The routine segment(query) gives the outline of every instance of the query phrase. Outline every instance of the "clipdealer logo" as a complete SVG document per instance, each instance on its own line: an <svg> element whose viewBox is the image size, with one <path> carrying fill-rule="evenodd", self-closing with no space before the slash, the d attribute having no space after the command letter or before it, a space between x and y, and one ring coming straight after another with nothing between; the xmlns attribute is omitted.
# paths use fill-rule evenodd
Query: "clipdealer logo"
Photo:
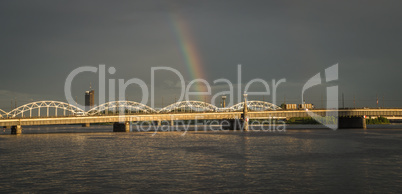
<svg viewBox="0 0 402 194"><path fill-rule="evenodd" d="M146 106L150 96L151 102L151 109L156 110L154 105L155 99L155 71L170 71L177 75L180 80L181 88L180 96L177 102L183 102L190 104L189 96L206 95L212 95L211 87L210 83L203 79L196 79L186 84L183 75L177 70L170 67L151 67L151 84L149 87L144 81L137 78L132 78L128 80L120 79L108 79L109 97L109 101L114 101L116 95L115 92L116 82L117 80L118 100L120 100L115 102L126 102L125 95L126 89L129 85L134 84L138 85L141 89L142 96L141 101L137 103ZM286 82L285 78L278 80L273 79L271 87L265 80L259 78L253 79L246 83L242 89L241 70L241 65L238 65L237 85L224 78L221 78L213 81L214 84L220 83L224 83L228 85L230 91L221 91L212 96L211 103L224 94L229 96L229 106L234 103L233 97L236 95L233 90L236 85L238 99L241 99L242 92L255 96L268 96L272 94L272 104L276 107L277 88L282 83ZM94 108L95 109L106 103L106 72L110 75L115 74L116 70L114 67L107 67L104 65L99 65L99 67L85 66L74 69L66 78L64 90L67 101L71 104L75 104L82 109L88 108L77 103L72 96L71 89L73 79L79 74L85 72L98 73L99 77L99 106ZM310 110L306 109L307 114L317 121L325 126L334 130L338 129L338 85L333 85L326 88L327 92L326 107L327 111L325 116L321 116L315 113ZM310 78L304 85L302 89L301 96L302 104L304 101L304 93L311 88L322 84L331 83L338 80L338 63L325 69L325 78L323 82L320 72ZM201 92L190 92L189 88L195 83L204 84L207 91ZM248 91L251 85L257 83L264 85L262 91L254 92ZM124 122L125 107L119 107L123 109L117 113Z"/></svg>
<svg viewBox="0 0 402 194"><path fill-rule="evenodd" d="M325 116L321 116L307 109L306 110L308 115L310 116L318 122L334 130L338 129L338 102L338 85L334 85L326 88L326 95L327 97L326 102L326 106L327 112ZM305 91L313 87L326 83L330 83L338 80L338 63L325 69L325 82L322 81L320 72L312 77L304 84L301 95L302 103L304 102L304 95Z"/></svg>

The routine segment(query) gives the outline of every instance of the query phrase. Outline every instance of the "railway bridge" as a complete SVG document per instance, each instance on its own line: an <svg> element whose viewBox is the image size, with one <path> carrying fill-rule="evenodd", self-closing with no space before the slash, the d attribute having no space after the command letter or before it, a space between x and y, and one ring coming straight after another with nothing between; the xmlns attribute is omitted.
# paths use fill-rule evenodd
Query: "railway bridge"
<svg viewBox="0 0 402 194"><path fill-rule="evenodd" d="M19 107L7 112L0 110L0 126L12 129L12 133L21 133L22 126L43 125L80 124L84 126L88 126L92 123L114 123L114 131L127 131L127 126L132 122L139 122L148 121L162 124L162 121L174 125L175 121L202 120L225 120L229 121L240 120L245 124L245 130L249 119L287 119L295 117L318 117L331 116L339 118L339 128L365 128L365 123L364 119L367 117L377 117L381 116L391 119L402 119L402 109L351 109L323 110L316 109L310 110L284 110L272 103L260 101L245 101L226 108L220 108L208 103L197 101L187 101L177 102L170 105L159 110L156 110L146 105L131 101L116 101L106 103L85 111L73 105L62 102L54 101L45 101L33 102Z"/></svg>

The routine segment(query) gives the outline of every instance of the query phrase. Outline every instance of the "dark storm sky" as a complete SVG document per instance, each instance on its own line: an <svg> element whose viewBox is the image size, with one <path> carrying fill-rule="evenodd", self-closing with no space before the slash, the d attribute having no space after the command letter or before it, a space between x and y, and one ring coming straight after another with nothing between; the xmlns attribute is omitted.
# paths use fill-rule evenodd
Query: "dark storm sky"
<svg viewBox="0 0 402 194"><path fill-rule="evenodd" d="M339 81L329 85L339 85L339 93L345 93L345 106L353 106L353 96L356 96L357 106L376 106L376 98L385 99L385 106L395 106L402 107L401 76L402 48L401 1L231 1L215 1L30 1L0 1L0 59L1 69L0 108L5 110L10 109L10 101L16 98L19 105L38 100L55 100L66 101L64 94L64 85L67 75L77 67L104 64L108 67L112 66L116 68L116 74L108 75L107 79L123 79L138 78L150 85L151 67L162 66L172 67L180 71L188 83L192 79L180 48L174 25L174 18L180 18L193 38L191 42L195 47L202 62L202 69L207 73L205 78L213 87L213 92L225 90L225 86L212 84L215 79L225 78L237 85L237 65L242 64L242 86L252 79L259 78L266 80L271 86L271 79L287 79L278 89L278 104L282 103L286 97L288 103L300 103L302 86L309 78L335 64L339 63ZM172 103L178 91L176 84L179 78L171 73L158 73L156 82L157 90L156 104L161 106L161 96L164 96L164 105ZM79 76L74 80L72 91L81 104L84 99L83 94L89 87L89 82L98 91L98 79L96 74L86 73ZM311 88L306 100L319 106L327 85ZM138 101L140 97L139 87L131 86L127 88L128 100ZM258 92L261 87L256 85L253 90ZM264 100L271 100L272 94Z"/></svg>

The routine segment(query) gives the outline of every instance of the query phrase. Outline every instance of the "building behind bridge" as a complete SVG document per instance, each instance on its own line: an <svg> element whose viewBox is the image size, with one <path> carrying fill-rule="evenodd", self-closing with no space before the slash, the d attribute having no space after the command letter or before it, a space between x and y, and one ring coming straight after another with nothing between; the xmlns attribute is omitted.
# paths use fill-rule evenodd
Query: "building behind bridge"
<svg viewBox="0 0 402 194"><path fill-rule="evenodd" d="M87 112L88 110L93 108L95 104L95 98L94 100L95 92L94 90L89 90L91 91L86 91L85 94L85 107Z"/></svg>

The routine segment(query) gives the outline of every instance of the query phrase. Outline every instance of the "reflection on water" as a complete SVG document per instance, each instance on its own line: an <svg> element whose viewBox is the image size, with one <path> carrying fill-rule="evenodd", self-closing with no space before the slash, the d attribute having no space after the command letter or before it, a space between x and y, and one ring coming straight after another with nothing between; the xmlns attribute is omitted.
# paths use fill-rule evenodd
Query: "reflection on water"
<svg viewBox="0 0 402 194"><path fill-rule="evenodd" d="M0 192L51 192L55 191L74 192L112 192L131 191L144 192L148 191L163 192L278 192L326 192L330 191L347 192L397 192L401 190L402 170L402 130L394 129L344 130L335 131L322 129L308 130L288 130L284 133L254 132L189 132L183 136L181 132L161 132L153 136L151 132L112 133L109 126L86 128L64 127L56 129L51 127L26 129L22 135L0 135ZM73 131L94 132L99 133L69 133Z"/></svg>

